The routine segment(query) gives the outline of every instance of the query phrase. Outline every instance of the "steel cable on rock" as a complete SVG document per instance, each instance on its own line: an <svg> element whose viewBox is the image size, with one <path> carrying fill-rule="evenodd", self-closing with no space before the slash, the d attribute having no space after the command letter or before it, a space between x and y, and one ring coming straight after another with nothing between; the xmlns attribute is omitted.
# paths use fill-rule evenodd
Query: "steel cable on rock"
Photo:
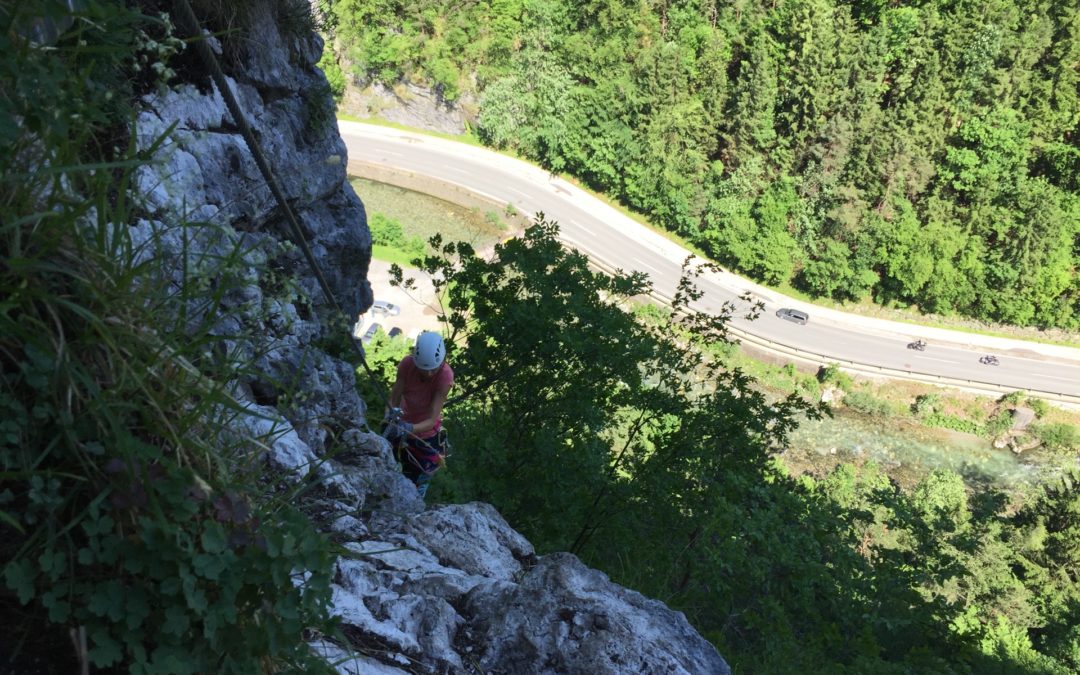
<svg viewBox="0 0 1080 675"><path fill-rule="evenodd" d="M269 165L249 123L230 87L216 57L206 40L198 19L187 0L174 0L177 11L177 26L190 37L189 42L196 50L207 68L259 169L279 206L285 214L290 229L281 231L285 237L300 248L326 299L332 310L342 317L344 313L320 268L301 229L299 221ZM350 342L371 382L385 403L388 403L388 397L382 384L377 378L367 362L364 349L355 336L350 334Z"/></svg>
<svg viewBox="0 0 1080 675"><path fill-rule="evenodd" d="M237 126L263 177L286 217L291 231L285 230L281 233L301 249L307 262L331 308L339 315L344 314L321 270L300 227L299 221L269 165L249 123L230 87L216 57L206 40L197 17L187 0L175 0L174 4L178 10L178 26L189 35L190 41L209 70L212 78ZM364 348L354 335L350 335L350 341L368 377L385 404L389 404L388 396L383 386L367 363ZM432 451L432 446L411 432L406 433Z"/></svg>

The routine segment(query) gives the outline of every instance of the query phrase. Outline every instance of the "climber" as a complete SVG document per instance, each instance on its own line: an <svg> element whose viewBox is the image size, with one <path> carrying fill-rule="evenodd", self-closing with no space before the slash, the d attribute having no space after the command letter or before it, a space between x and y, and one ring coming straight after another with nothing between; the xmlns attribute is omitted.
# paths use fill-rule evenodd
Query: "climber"
<svg viewBox="0 0 1080 675"><path fill-rule="evenodd" d="M445 343L438 333L425 331L417 338L412 354L405 356L398 365L396 379L391 391L385 412L387 425L384 435L396 447L400 444L405 446L399 457L404 475L414 482L422 499L425 495L429 482L443 462L443 445L440 432L443 406L453 383L453 371L445 359Z"/></svg>

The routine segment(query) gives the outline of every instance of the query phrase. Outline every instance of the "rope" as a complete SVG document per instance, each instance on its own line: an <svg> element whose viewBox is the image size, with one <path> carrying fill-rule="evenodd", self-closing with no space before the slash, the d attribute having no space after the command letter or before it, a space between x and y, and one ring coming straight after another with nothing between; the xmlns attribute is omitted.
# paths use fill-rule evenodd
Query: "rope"
<svg viewBox="0 0 1080 675"><path fill-rule="evenodd" d="M282 234L300 248L325 297L333 310L340 315L344 314L321 270L306 240L297 217L267 161L248 121L229 85L216 57L203 36L198 19L187 0L176 0L174 4L178 10L177 25L191 37L190 41L209 70L212 78L222 96L227 108L237 125L263 177L287 219L289 230L283 230ZM350 341L369 379L385 404L389 403L386 391L367 362L362 344L350 332ZM409 435L434 452L433 447L410 431ZM457 396L452 401L460 400L464 396Z"/></svg>
<svg viewBox="0 0 1080 675"><path fill-rule="evenodd" d="M216 57L203 36L198 19L187 0L177 0L173 3L178 11L177 25L190 36L190 41L209 70L210 74L222 97L231 116L238 126L246 144L267 184L285 215L291 231L283 230L282 234L300 248L329 305L340 317L344 314L321 270L302 232L299 221L269 165L253 132L229 85ZM371 382L383 400L387 402L387 393L367 362L362 344L350 332L350 342Z"/></svg>

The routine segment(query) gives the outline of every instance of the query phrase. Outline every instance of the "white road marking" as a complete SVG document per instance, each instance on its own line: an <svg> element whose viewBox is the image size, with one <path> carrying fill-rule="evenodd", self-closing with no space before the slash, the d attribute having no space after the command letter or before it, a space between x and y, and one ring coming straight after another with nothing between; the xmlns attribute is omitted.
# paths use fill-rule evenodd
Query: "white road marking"
<svg viewBox="0 0 1080 675"><path fill-rule="evenodd" d="M924 357L919 357L919 360L928 360L935 361L952 364L962 365L964 362L963 360L955 359L944 359L926 356L922 356Z"/></svg>
<svg viewBox="0 0 1080 675"><path fill-rule="evenodd" d="M575 231L579 234L583 234L595 239L601 236L594 232L590 229L585 227L576 226ZM565 226L565 223L559 223ZM574 223L570 223L571 225Z"/></svg>
<svg viewBox="0 0 1080 675"><path fill-rule="evenodd" d="M445 170L460 174L468 175L472 176L472 172L466 169L461 168L459 165L444 164L440 167Z"/></svg>
<svg viewBox="0 0 1080 675"><path fill-rule="evenodd" d="M1041 376L1046 379L1051 379L1060 380L1071 383L1076 383L1076 379L1071 377L1064 377L1045 374Z"/></svg>
<svg viewBox="0 0 1080 675"><path fill-rule="evenodd" d="M634 257L634 261L641 266L645 267L659 274L661 270L643 261L639 258Z"/></svg>

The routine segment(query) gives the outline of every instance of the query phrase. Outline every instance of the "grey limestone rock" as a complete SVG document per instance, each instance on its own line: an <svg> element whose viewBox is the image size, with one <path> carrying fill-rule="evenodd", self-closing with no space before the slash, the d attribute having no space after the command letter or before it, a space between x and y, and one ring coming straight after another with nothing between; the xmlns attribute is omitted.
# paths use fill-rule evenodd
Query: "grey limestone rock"
<svg viewBox="0 0 1080 675"><path fill-rule="evenodd" d="M435 574L461 575L457 571L443 569L430 553L387 541L371 541L351 547L357 558L339 560L333 595L334 606L349 634L358 638L363 643L380 645L386 657L399 653L405 654L415 664L423 664L432 669L460 668L462 663L453 646L454 637L463 620L446 600L434 595L413 592L411 578Z"/></svg>
<svg viewBox="0 0 1080 675"><path fill-rule="evenodd" d="M469 124L475 123L466 110L470 107L475 110L476 101L468 100L452 102L446 100L437 93L425 88L409 83L402 83L392 89L378 82L362 88L348 87L343 102L343 109L363 117L377 116L404 125L443 133L460 135L466 132Z"/></svg>
<svg viewBox="0 0 1080 675"><path fill-rule="evenodd" d="M580 673L731 673L716 649L695 632L682 614L611 582L604 574L586 567L571 554L553 554L534 561L532 547L489 505L476 503L436 508L412 517L403 531L383 533L365 541L346 544L352 555L338 560L333 602L349 636L388 665L404 654L413 672ZM473 555L462 551L473 546L483 550Z"/></svg>
<svg viewBox="0 0 1080 675"><path fill-rule="evenodd" d="M375 659L363 655L353 650L349 650L326 640L320 640L309 643L312 650L333 666L339 675L408 675L409 671L385 664Z"/></svg>
<svg viewBox="0 0 1080 675"><path fill-rule="evenodd" d="M552 554L541 559L518 584L496 581L475 587L466 598L462 612L470 619L465 630L467 641L478 646L478 662L485 671L516 673L633 673L730 674L729 667L713 646L696 633L681 613L670 610L662 603L611 583L604 573L588 568L571 554Z"/></svg>
<svg viewBox="0 0 1080 675"><path fill-rule="evenodd" d="M449 505L426 511L423 516L409 521L406 529L446 564L473 574L495 579L511 580L520 574L524 567L535 562L535 551L529 542L510 527L492 505L475 502L461 505Z"/></svg>

